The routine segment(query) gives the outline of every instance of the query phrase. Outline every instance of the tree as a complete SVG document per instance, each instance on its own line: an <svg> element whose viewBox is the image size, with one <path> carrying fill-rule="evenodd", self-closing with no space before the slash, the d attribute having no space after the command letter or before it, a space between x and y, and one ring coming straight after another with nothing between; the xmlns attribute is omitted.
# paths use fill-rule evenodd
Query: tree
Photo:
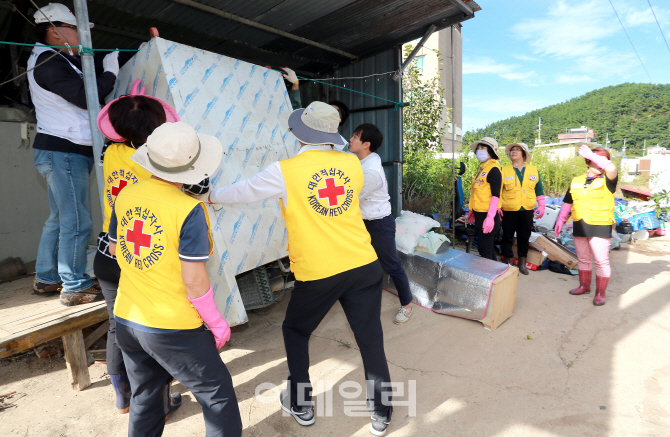
<svg viewBox="0 0 670 437"><path fill-rule="evenodd" d="M493 123L483 128L467 132L463 142L468 143L485 136L493 136L501 145L516 141L522 141L531 145L537 137L538 116L542 118L542 137L544 142L558 142L557 134L565 133L565 129L585 125L593 129L598 135L597 142L604 143L606 134L609 134L610 147L621 151L625 137L628 150L633 145L640 151L646 138L648 144L659 144L664 147L670 147L670 85L636 84L627 83L595 90L568 101L533 111L521 116L513 117Z"/></svg>

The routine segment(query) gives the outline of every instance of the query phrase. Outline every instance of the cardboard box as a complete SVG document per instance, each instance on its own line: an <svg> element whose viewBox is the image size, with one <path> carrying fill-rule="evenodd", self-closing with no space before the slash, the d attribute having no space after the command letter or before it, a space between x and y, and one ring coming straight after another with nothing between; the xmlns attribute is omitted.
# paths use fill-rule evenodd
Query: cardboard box
<svg viewBox="0 0 670 437"><path fill-rule="evenodd" d="M538 237L535 241L535 243L543 247L543 250L547 253L550 260L557 261L562 263L572 270L577 266L578 262L576 254L575 254L564 247L544 236Z"/></svg>
<svg viewBox="0 0 670 437"><path fill-rule="evenodd" d="M539 243L529 243L529 248L526 261L531 264L536 266L540 266L544 261L544 257L543 253L544 249ZM518 257L518 251L516 241L513 246L513 254L515 259L519 258Z"/></svg>
<svg viewBox="0 0 670 437"><path fill-rule="evenodd" d="M532 264L531 263L527 261L526 263L526 267L528 270L537 271L539 267L538 265ZM518 258L513 258L512 263L514 266L518 266ZM505 259L502 255L500 260L505 261Z"/></svg>

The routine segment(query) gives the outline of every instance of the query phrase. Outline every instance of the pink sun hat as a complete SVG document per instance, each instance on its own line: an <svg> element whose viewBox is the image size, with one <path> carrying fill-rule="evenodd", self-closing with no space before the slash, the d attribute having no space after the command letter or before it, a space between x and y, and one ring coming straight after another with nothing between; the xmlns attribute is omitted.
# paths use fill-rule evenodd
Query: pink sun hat
<svg viewBox="0 0 670 437"><path fill-rule="evenodd" d="M109 114L108 112L111 105L120 99L129 96L141 95L148 98L158 101L163 107L165 111L166 119L166 123L172 123L180 121L180 117L174 109L162 100L151 96L144 95L145 87L143 87L138 91L141 81L140 79L136 79L133 83L129 94L115 99L104 106L101 110L97 118L97 125L101 133L107 138L116 142L122 142L126 140L115 131L109 118Z"/></svg>

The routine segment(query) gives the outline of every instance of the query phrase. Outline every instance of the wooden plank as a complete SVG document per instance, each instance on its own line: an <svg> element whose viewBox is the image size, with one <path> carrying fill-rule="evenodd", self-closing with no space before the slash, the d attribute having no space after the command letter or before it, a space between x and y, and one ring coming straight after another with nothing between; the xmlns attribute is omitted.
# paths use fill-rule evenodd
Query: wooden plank
<svg viewBox="0 0 670 437"><path fill-rule="evenodd" d="M62 336L65 352L66 365L70 373L72 388L80 391L91 385L86 353L85 344L82 331L78 331Z"/></svg>
<svg viewBox="0 0 670 437"><path fill-rule="evenodd" d="M485 317L481 321L485 327L493 331L513 314L516 292L518 276L518 267L511 266L507 271L493 281L491 293Z"/></svg>
<svg viewBox="0 0 670 437"><path fill-rule="evenodd" d="M108 331L110 325L109 320L104 322L97 328L85 338L85 348L88 349L101 337Z"/></svg>
<svg viewBox="0 0 670 437"><path fill-rule="evenodd" d="M72 333L92 324L107 320L109 316L107 312L106 306L103 301L100 305L92 305L84 310L75 314L70 314L56 320L51 321L33 329L28 330L0 339L0 359L34 347L47 341Z"/></svg>
<svg viewBox="0 0 670 437"><path fill-rule="evenodd" d="M44 312L36 316L29 316L11 323L4 323L3 326L5 330L9 330L14 333L17 334L22 331L32 329L51 322L54 320L75 317L79 314L89 312L91 308L102 307L106 307L105 302L98 302L98 303L79 305L72 307L64 307L59 304L59 307L51 311Z"/></svg>

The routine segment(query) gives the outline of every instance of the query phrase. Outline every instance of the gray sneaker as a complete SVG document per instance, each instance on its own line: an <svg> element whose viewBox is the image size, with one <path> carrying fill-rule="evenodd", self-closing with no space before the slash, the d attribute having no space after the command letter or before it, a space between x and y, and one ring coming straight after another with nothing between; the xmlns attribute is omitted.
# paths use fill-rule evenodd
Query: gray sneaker
<svg viewBox="0 0 670 437"><path fill-rule="evenodd" d="M382 415L374 411L371 417L372 420L370 426L370 434L377 436L385 436L387 428L390 423L392 414L392 407L386 415Z"/></svg>
<svg viewBox="0 0 670 437"><path fill-rule="evenodd" d="M393 321L394 324L402 324L408 321L413 311L414 310L408 310L401 306Z"/></svg>
<svg viewBox="0 0 670 437"><path fill-rule="evenodd" d="M300 407L293 403L289 403L289 395L287 390L283 390L280 394L279 399L282 410L292 415L299 424L303 426L309 426L315 423L314 409L312 405Z"/></svg>

